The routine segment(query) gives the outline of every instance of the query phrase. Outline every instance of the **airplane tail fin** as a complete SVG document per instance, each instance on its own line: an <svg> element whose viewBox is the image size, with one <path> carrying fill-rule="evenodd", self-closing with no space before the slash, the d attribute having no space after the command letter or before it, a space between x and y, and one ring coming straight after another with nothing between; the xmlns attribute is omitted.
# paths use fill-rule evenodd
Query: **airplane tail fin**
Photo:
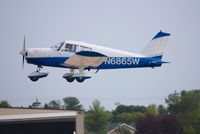
<svg viewBox="0 0 200 134"><path fill-rule="evenodd" d="M161 31L159 32L155 35L155 36L150 42L150 43L146 45L142 51L140 52L142 55L154 57L155 56L160 56L161 59L164 52L168 39L170 35L170 33L166 33Z"/></svg>

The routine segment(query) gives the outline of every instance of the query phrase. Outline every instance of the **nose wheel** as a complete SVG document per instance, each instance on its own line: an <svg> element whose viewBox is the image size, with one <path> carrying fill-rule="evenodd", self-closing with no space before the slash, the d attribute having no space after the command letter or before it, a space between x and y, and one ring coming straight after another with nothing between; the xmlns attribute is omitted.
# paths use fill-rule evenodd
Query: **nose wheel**
<svg viewBox="0 0 200 134"><path fill-rule="evenodd" d="M39 80L39 78L30 78L31 81L35 82Z"/></svg>
<svg viewBox="0 0 200 134"><path fill-rule="evenodd" d="M38 72L41 70L42 66L38 66L36 71L31 73L32 74L28 75L28 79L29 77L31 81L35 82L39 80L41 78L48 77L46 76L50 73L46 72Z"/></svg>

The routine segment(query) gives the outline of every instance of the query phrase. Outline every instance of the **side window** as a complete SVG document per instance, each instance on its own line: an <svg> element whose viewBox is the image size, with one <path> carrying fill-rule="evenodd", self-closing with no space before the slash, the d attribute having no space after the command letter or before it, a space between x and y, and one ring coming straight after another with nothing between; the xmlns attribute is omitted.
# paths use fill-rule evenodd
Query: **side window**
<svg viewBox="0 0 200 134"><path fill-rule="evenodd" d="M77 46L72 44L65 44L65 46L63 50L63 51L72 52L76 52L76 50Z"/></svg>

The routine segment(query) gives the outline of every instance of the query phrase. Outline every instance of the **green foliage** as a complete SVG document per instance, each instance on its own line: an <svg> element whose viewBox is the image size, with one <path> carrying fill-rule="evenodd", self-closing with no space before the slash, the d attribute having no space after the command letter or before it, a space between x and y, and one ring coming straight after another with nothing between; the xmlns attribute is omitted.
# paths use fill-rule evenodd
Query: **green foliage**
<svg viewBox="0 0 200 134"><path fill-rule="evenodd" d="M61 107L60 101L58 100L53 100L49 102L48 107L51 109L60 109Z"/></svg>
<svg viewBox="0 0 200 134"><path fill-rule="evenodd" d="M167 114L167 110L163 105L159 105L157 108L157 110L160 115L164 115Z"/></svg>
<svg viewBox="0 0 200 134"><path fill-rule="evenodd" d="M115 129L115 134L131 134L130 130L125 126L122 125L121 127L120 124L116 130Z"/></svg>
<svg viewBox="0 0 200 134"><path fill-rule="evenodd" d="M6 100L2 100L1 102L0 100L0 108L8 108L12 107Z"/></svg>
<svg viewBox="0 0 200 134"><path fill-rule="evenodd" d="M184 129L184 133L187 134L196 134L194 128L193 129L192 125L188 125L190 126L185 126Z"/></svg>
<svg viewBox="0 0 200 134"><path fill-rule="evenodd" d="M123 113L127 113L138 112L145 113L147 110L147 108L143 106L138 106L130 105L128 106L124 105L120 105L116 107L115 111L113 111L114 114Z"/></svg>
<svg viewBox="0 0 200 134"><path fill-rule="evenodd" d="M115 119L114 118L115 121L114 122L124 123L129 124L135 121L140 117L144 115L143 113L138 112L134 112L132 113L122 113L118 114L114 117Z"/></svg>
<svg viewBox="0 0 200 134"><path fill-rule="evenodd" d="M83 109L82 108L82 105L81 105L79 100L75 97L66 97L63 99L64 103L66 109L79 110Z"/></svg>
<svg viewBox="0 0 200 134"><path fill-rule="evenodd" d="M150 114L156 114L154 115L158 114L157 108L155 104L150 104L147 108L147 113Z"/></svg>
<svg viewBox="0 0 200 134"><path fill-rule="evenodd" d="M171 113L177 113L178 111L177 103L178 105L180 101L180 94L175 91L174 93L168 95L168 98L165 99L165 101L168 105L168 111Z"/></svg>
<svg viewBox="0 0 200 134"><path fill-rule="evenodd" d="M106 109L102 106L101 105L99 101L97 100L95 100L92 105L91 107L90 105L89 111L86 113L85 118L85 126L87 130L96 134L105 134L105 129L107 125L108 124L111 117L111 114L105 110Z"/></svg>
<svg viewBox="0 0 200 134"><path fill-rule="evenodd" d="M180 121L183 123L184 127L184 133L187 134L193 133L198 134L200 133L200 90L192 90L188 91L183 91L180 93L175 92L175 93L170 94L166 100L166 102L168 105L168 110L171 114L172 113L176 114Z"/></svg>
<svg viewBox="0 0 200 134"><path fill-rule="evenodd" d="M118 105L114 111L112 113L113 117L112 115L112 122L125 123L129 124L133 122L140 117L144 115L144 114L147 110L147 108L143 106L139 106L129 105L130 106L122 105Z"/></svg>

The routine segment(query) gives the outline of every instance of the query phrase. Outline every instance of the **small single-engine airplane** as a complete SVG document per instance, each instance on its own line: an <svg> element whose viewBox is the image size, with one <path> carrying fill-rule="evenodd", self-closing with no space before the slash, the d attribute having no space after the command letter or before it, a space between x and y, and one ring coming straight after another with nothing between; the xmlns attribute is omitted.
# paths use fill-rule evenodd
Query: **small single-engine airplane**
<svg viewBox="0 0 200 134"><path fill-rule="evenodd" d="M98 73L98 71L102 69L114 69L133 68L152 67L150 68L159 67L164 63L169 63L162 60L163 53L168 39L171 34L160 31L156 35L150 42L141 52L137 54L128 52L95 45L87 43L74 41L65 41L55 45L49 48L34 48L26 49L25 44L25 37L23 44L23 49L20 53L23 57L22 63L22 67L24 67L24 60L26 59L27 63L37 65L37 70L28 76L32 81L37 81L38 79L46 77L48 74L48 72L39 72L45 66L65 68L69 68L70 69L69 73L64 74L63 76L68 82L72 82L76 79L78 82L82 82L86 79L92 78L90 76L85 74L84 70L96 69ZM78 72L74 71L78 68Z"/></svg>

